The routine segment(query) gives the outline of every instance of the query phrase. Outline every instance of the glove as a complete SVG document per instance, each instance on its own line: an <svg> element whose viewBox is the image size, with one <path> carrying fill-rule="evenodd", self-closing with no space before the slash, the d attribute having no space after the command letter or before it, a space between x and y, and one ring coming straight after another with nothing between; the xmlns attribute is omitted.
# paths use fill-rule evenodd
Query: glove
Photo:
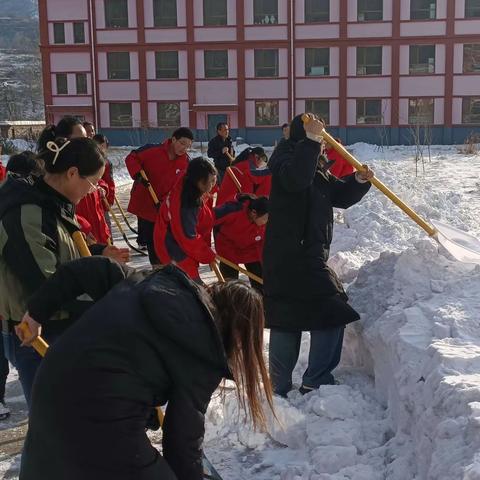
<svg viewBox="0 0 480 480"><path fill-rule="evenodd" d="M139 171L134 177L135 182L140 183L147 188L151 185L150 182L143 177Z"/></svg>

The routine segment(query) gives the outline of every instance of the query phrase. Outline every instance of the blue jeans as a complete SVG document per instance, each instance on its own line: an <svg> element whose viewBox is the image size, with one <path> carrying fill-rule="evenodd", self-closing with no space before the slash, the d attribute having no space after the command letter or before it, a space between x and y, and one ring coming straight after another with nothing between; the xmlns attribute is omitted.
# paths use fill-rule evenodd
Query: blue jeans
<svg viewBox="0 0 480 480"><path fill-rule="evenodd" d="M332 371L340 363L344 332L344 326L323 330L317 330L309 332L311 337L308 366L303 375L302 383L305 387L317 388L321 385L333 385L335 381ZM289 332L271 328L269 351L269 369L274 391L277 395L285 396L292 388L292 373L299 357L302 332Z"/></svg>
<svg viewBox="0 0 480 480"><path fill-rule="evenodd" d="M20 381L28 407L30 408L31 396L34 379L42 358L32 347L22 347L18 338L14 332L9 333L3 333L3 344L5 351L5 355L10 362L18 371ZM50 344L53 343L59 334L50 334L42 333L42 337Z"/></svg>

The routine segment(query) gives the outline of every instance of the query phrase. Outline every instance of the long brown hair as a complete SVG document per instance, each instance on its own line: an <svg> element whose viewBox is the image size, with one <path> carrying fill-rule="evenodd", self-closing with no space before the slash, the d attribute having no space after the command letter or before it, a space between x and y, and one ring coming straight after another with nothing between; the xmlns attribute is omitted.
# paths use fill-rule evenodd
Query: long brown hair
<svg viewBox="0 0 480 480"><path fill-rule="evenodd" d="M264 318L262 298L257 292L243 281L234 280L223 283L212 284L209 288L209 293L216 310L216 320L221 333L231 372L236 383L239 402L242 409L249 412L254 429L266 428L266 417L262 402L264 397L273 413L272 388L263 356L263 340Z"/></svg>

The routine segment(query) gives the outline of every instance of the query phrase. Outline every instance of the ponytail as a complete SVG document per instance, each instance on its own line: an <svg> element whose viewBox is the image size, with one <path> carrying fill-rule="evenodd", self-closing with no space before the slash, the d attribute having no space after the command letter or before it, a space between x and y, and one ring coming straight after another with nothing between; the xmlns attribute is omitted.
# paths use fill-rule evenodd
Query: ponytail
<svg viewBox="0 0 480 480"><path fill-rule="evenodd" d="M39 152L45 149L48 142L51 141L55 140L56 136L55 129L56 129L55 125L48 125L47 127L43 129L41 133L37 142L37 151Z"/></svg>
<svg viewBox="0 0 480 480"><path fill-rule="evenodd" d="M251 211L255 210L258 217L261 217L269 212L268 208L269 204L269 200L268 197L264 196L257 197L256 195L248 193L241 193L237 195L237 200L242 203L248 203L248 209Z"/></svg>
<svg viewBox="0 0 480 480"><path fill-rule="evenodd" d="M39 139L37 143L37 151L39 152L46 149L48 141L54 141L58 137L62 137L69 138L73 132L73 128L77 125L83 125L81 121L77 118L72 116L67 116L62 118L57 125L50 125L45 128L40 135Z"/></svg>

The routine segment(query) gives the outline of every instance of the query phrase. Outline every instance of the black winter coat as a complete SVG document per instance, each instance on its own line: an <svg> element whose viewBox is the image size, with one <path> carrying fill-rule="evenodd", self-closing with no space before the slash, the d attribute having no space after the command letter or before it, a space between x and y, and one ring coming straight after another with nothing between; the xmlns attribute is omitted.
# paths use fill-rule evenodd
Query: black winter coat
<svg viewBox="0 0 480 480"><path fill-rule="evenodd" d="M215 167L220 171L225 171L230 164L230 160L226 154L222 153L223 147L228 147L230 155L234 157L234 150L232 144L232 140L230 136L225 139L218 135L209 140L208 147L207 155L214 160Z"/></svg>
<svg viewBox="0 0 480 480"><path fill-rule="evenodd" d="M333 207L346 208L358 202L370 188L370 183L359 184L353 175L341 180L319 169L317 164L320 151L320 144L306 138L296 142L290 140L282 142L276 148L269 162L269 167L272 172L272 186L269 208L269 221L267 225L263 261L266 320L266 326L291 331L318 330L347 324L358 319L358 314L347 303L347 297L337 275L326 265L333 232Z"/></svg>
<svg viewBox="0 0 480 480"><path fill-rule="evenodd" d="M223 344L211 313L204 300L202 291L176 267L168 266L144 278L138 273L118 284L81 317L49 350L38 371L33 391L28 433L25 445L20 476L20 480L202 480L202 444L204 432L204 416L212 394L223 377L229 375ZM38 294L51 296L55 290L64 298L83 290L97 299L124 275L117 264L104 258L79 260L62 269L45 284ZM167 404L163 432L163 458L152 445L145 433L154 406ZM36 296L29 304L31 316L45 319L53 304ZM93 270L85 267L86 262L95 262Z"/></svg>

